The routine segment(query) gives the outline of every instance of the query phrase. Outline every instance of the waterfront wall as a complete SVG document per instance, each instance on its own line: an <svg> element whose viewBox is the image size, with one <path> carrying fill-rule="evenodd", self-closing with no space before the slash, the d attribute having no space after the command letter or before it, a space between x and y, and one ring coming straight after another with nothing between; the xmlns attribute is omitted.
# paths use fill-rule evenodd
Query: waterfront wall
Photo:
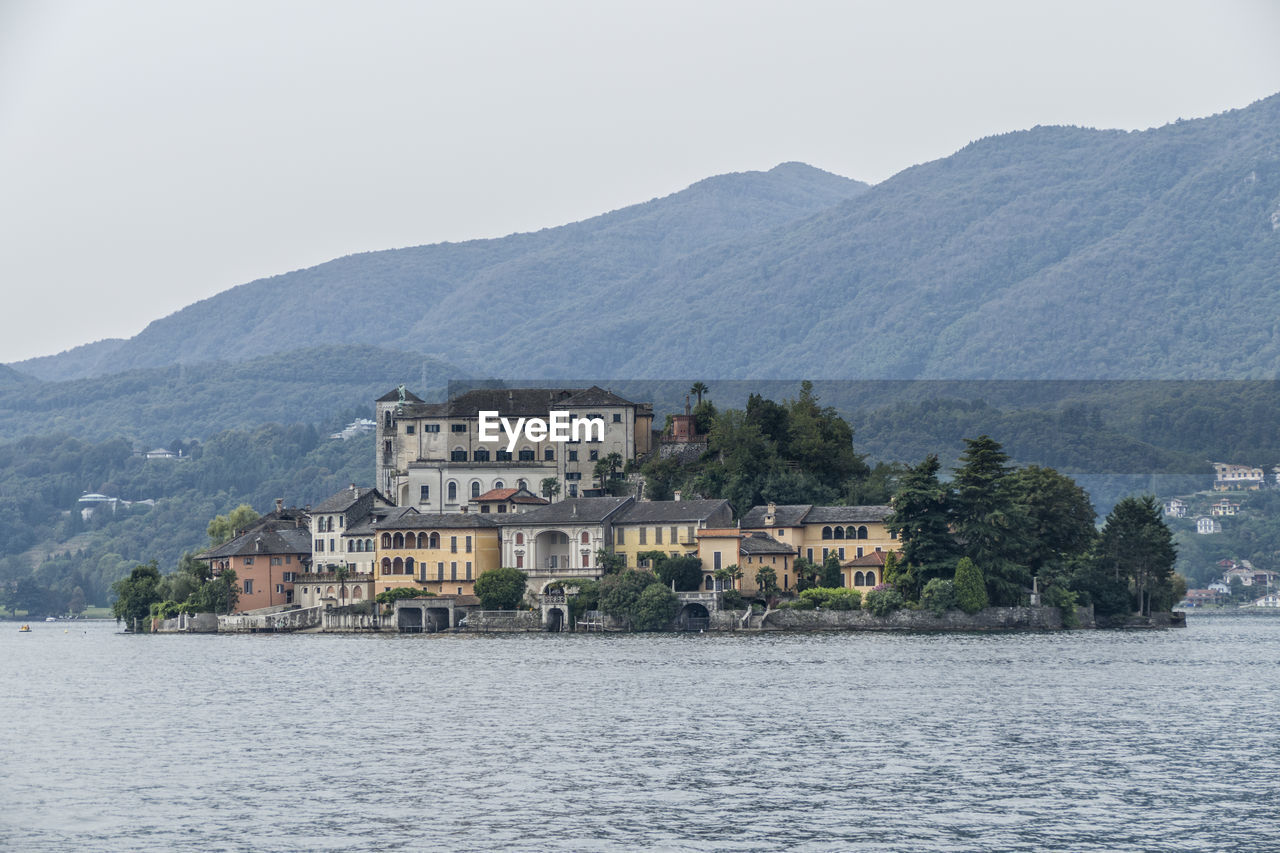
<svg viewBox="0 0 1280 853"><path fill-rule="evenodd" d="M542 631L541 613L537 611L484 611L476 610L467 612L465 626L458 630L469 632L508 633Z"/></svg>
<svg viewBox="0 0 1280 853"><path fill-rule="evenodd" d="M180 614L175 618L155 621L152 630L157 633L216 633L218 629L218 617L211 613L201 613L197 614Z"/></svg>
<svg viewBox="0 0 1280 853"><path fill-rule="evenodd" d="M753 614L749 623L744 623L745 611L722 611L712 615L710 630L816 631L820 630L984 632L1013 631L1057 631L1063 628L1061 613L1057 607L1011 607L1007 608L988 608L972 615L954 609L938 615L929 610L899 610L880 618L865 611L805 610L785 609ZM1082 627L1093 627L1092 613L1090 608L1077 608Z"/></svg>

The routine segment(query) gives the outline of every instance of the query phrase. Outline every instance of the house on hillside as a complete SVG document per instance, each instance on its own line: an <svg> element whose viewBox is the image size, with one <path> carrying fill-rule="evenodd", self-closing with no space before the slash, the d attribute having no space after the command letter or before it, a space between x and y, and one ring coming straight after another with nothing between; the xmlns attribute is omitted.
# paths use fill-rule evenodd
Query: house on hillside
<svg viewBox="0 0 1280 853"><path fill-rule="evenodd" d="M1241 505L1226 498L1223 498L1210 506L1210 514L1214 517L1228 517L1235 516L1238 512Z"/></svg>
<svg viewBox="0 0 1280 853"><path fill-rule="evenodd" d="M1186 502L1177 498L1173 498L1164 504L1164 513L1166 517L1181 518L1186 517L1189 508Z"/></svg>
<svg viewBox="0 0 1280 853"><path fill-rule="evenodd" d="M259 518L229 541L197 555L195 559L208 563L215 578L227 570L234 570L237 581L239 599L234 612L241 612L279 605L293 604L295 578L306 571L311 557L311 536L306 511L296 507L284 508L282 500L277 500L275 510Z"/></svg>
<svg viewBox="0 0 1280 853"><path fill-rule="evenodd" d="M466 596L474 595L474 582L483 572L502 566L498 520L504 516L471 512L445 513L421 513L410 506L393 516L374 524L377 546L374 582L377 593L403 587L424 588L433 593Z"/></svg>
<svg viewBox="0 0 1280 853"><path fill-rule="evenodd" d="M1265 475L1262 468L1235 464L1211 462L1215 471L1215 480L1213 486L1214 491L1247 490L1259 490L1265 482Z"/></svg>
<svg viewBox="0 0 1280 853"><path fill-rule="evenodd" d="M1196 518L1196 530L1197 534L1205 535L1219 533L1222 531L1221 522L1207 516L1201 516Z"/></svg>
<svg viewBox="0 0 1280 853"><path fill-rule="evenodd" d="M500 526L501 544L501 565L519 569L528 575L528 592L533 595L542 595L550 585L571 578L598 578L604 573L598 558L598 552L608 551L613 538L613 526L634 499L629 497L594 497L590 498L572 498L521 513L489 516Z"/></svg>

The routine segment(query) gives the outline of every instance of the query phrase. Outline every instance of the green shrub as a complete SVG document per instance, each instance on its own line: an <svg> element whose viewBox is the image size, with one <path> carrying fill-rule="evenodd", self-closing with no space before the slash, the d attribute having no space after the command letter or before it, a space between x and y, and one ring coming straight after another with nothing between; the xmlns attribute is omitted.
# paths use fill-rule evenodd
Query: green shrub
<svg viewBox="0 0 1280 853"><path fill-rule="evenodd" d="M679 607L678 597L663 583L655 583L646 587L641 593L632 610L632 626L634 630L641 631L659 630L668 626L675 617Z"/></svg>
<svg viewBox="0 0 1280 853"><path fill-rule="evenodd" d="M725 590L722 594L722 604L725 609L734 610L745 609L746 605L746 601L740 591L731 589Z"/></svg>
<svg viewBox="0 0 1280 853"><path fill-rule="evenodd" d="M1047 587L1042 594L1042 601L1046 606L1059 607L1063 626L1070 628L1079 627L1080 623L1076 611L1076 593L1056 584Z"/></svg>
<svg viewBox="0 0 1280 853"><path fill-rule="evenodd" d="M949 579L934 578L925 585L920 597L920 608L931 610L939 615L949 609L956 607L956 595L954 583Z"/></svg>
<svg viewBox="0 0 1280 853"><path fill-rule="evenodd" d="M960 560L956 570L954 585L956 605L970 615L988 607L988 598L982 573L970 558L966 557Z"/></svg>
<svg viewBox="0 0 1280 853"><path fill-rule="evenodd" d="M869 612L878 617L885 616L902 607L905 603L903 597L896 589L882 584L867 593L863 602L864 608Z"/></svg>
<svg viewBox="0 0 1280 853"><path fill-rule="evenodd" d="M814 610L817 606L812 599L802 597L789 602L785 602L779 605L780 608L784 607L795 610Z"/></svg>
<svg viewBox="0 0 1280 853"><path fill-rule="evenodd" d="M860 591L852 589L838 589L835 594L830 597L824 606L831 610L848 611L862 609L863 597Z"/></svg>

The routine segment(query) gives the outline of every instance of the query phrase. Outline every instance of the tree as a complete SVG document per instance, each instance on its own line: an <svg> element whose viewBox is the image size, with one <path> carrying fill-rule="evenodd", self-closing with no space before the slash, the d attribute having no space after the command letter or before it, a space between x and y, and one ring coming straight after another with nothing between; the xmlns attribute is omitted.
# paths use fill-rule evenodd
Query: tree
<svg viewBox="0 0 1280 853"><path fill-rule="evenodd" d="M1039 577L1052 567L1062 566L1070 559L1088 551L1097 535L1094 523L1096 514L1086 492L1070 478L1052 469L1033 465L1018 469L1009 477L1009 485L1024 525L1024 551L1020 559L1029 569L1033 576Z"/></svg>
<svg viewBox="0 0 1280 853"><path fill-rule="evenodd" d="M675 591L696 591L701 588L703 575L701 560L695 556L665 557L655 565L655 573L664 586L670 588L674 582Z"/></svg>
<svg viewBox="0 0 1280 853"><path fill-rule="evenodd" d="M128 578L115 582L111 588L116 597L112 605L112 612L118 622L123 620L127 627L137 628L149 618L151 605L162 601L157 590L161 577L159 569L154 560L146 564L137 565L131 572Z"/></svg>
<svg viewBox="0 0 1280 853"><path fill-rule="evenodd" d="M679 601L676 595L666 586L660 583L654 583L644 588L632 608L631 619L632 629L640 631L649 631L658 630L669 625L678 611Z"/></svg>
<svg viewBox="0 0 1280 853"><path fill-rule="evenodd" d="M1133 585L1138 611L1144 615L1150 615L1152 594L1170 584L1176 555L1172 534L1164 523L1160 506L1152 495L1122 499L1108 516L1101 532L1099 549L1102 562L1116 580L1127 578Z"/></svg>
<svg viewBox="0 0 1280 853"><path fill-rule="evenodd" d="M713 571L713 578L721 583L724 589L735 590L739 587L737 582L743 577L743 572L737 564L733 564Z"/></svg>
<svg viewBox="0 0 1280 853"><path fill-rule="evenodd" d="M796 577L796 591L800 592L815 587L820 573L820 567L814 563L802 557L798 557L794 562L793 567Z"/></svg>
<svg viewBox="0 0 1280 853"><path fill-rule="evenodd" d="M481 600L482 607L487 610L513 610L519 605L525 594L527 582L527 574L515 568L503 567L483 571L477 578L474 585L475 593Z"/></svg>
<svg viewBox="0 0 1280 853"><path fill-rule="evenodd" d="M700 381L695 381L689 390L690 394L696 395L697 403L700 404L703 402L703 395L709 392L709 387L704 383Z"/></svg>
<svg viewBox="0 0 1280 853"><path fill-rule="evenodd" d="M350 572L344 563L335 567L334 575L336 580L340 586L340 606L345 606L346 602L346 589L345 584L350 575Z"/></svg>
<svg viewBox="0 0 1280 853"><path fill-rule="evenodd" d="M602 548L596 551L596 562L604 574L611 574L622 570L625 566L625 561L622 555L617 554Z"/></svg>
<svg viewBox="0 0 1280 853"><path fill-rule="evenodd" d="M957 544L950 528L947 491L938 478L940 463L936 455L930 454L918 465L907 469L901 479L892 500L893 511L886 521L886 527L902 542L902 561L900 578L892 582L901 589L906 597L915 599L928 579L949 575L957 552Z"/></svg>
<svg viewBox="0 0 1280 853"><path fill-rule="evenodd" d="M656 575L649 571L632 569L603 577L599 583L599 609L605 613L627 621L628 625L634 626L637 605L643 592L650 586L661 584Z"/></svg>
<svg viewBox="0 0 1280 853"><path fill-rule="evenodd" d="M832 551L827 554L822 564L819 580L820 585L825 588L836 588L844 586L842 576L840 560L836 552Z"/></svg>
<svg viewBox="0 0 1280 853"><path fill-rule="evenodd" d="M1018 561L1030 550L1026 519L1014 499L1013 484L1008 459L1000 444L985 434L976 439L965 439L967 448L960 458L961 463L952 482L951 507L952 526L956 537L963 545L963 552L982 568L991 602L999 606L1017 605L1021 600L1023 587L1030 585L1030 574L1026 565Z"/></svg>
<svg viewBox="0 0 1280 853"><path fill-rule="evenodd" d="M207 530L211 546L216 546L227 542L235 537L236 531L244 529L260 517L250 504L243 503L226 515L219 515L209 522Z"/></svg>
<svg viewBox="0 0 1280 853"><path fill-rule="evenodd" d="M74 587L68 602L68 611L73 615L80 615L86 608L86 599L83 589L78 585Z"/></svg>
<svg viewBox="0 0 1280 853"><path fill-rule="evenodd" d="M964 557L958 562L953 586L956 606L970 614L976 613L988 606L987 588L981 571L970 557Z"/></svg>
<svg viewBox="0 0 1280 853"><path fill-rule="evenodd" d="M765 565L756 572L754 578L760 593L767 601L775 596L779 591L775 569Z"/></svg>
<svg viewBox="0 0 1280 853"><path fill-rule="evenodd" d="M541 493L545 498L552 499L561 493L561 486L557 477L548 477L541 480Z"/></svg>

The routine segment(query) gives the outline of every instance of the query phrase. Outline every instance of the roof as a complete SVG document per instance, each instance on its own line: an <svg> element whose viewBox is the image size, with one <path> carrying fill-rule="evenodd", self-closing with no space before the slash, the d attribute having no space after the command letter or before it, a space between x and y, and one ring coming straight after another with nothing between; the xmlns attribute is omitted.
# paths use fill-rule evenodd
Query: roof
<svg viewBox="0 0 1280 853"><path fill-rule="evenodd" d="M476 418L480 411L498 411L503 417L544 416L552 409L576 408L588 406L634 406L635 404L593 385L587 389L557 388L508 388L474 389L453 397L444 403L427 404L415 399L414 406L406 406L404 414L410 417L431 417ZM398 401L398 394L391 398Z"/></svg>
<svg viewBox="0 0 1280 853"><path fill-rule="evenodd" d="M695 522L707 519L721 511L726 515L726 521L732 520L728 500L702 500L658 501L640 501L632 503L613 522L619 524L681 522Z"/></svg>
<svg viewBox="0 0 1280 853"><path fill-rule="evenodd" d="M406 513L417 511L412 507L390 507L385 509L375 509L360 519L358 523L349 526L343 531L343 535L372 535L375 531L375 524L384 520L397 518Z"/></svg>
<svg viewBox="0 0 1280 853"><path fill-rule="evenodd" d="M741 524L742 528L762 528L767 526L782 527L793 527L801 525L805 516L814 505L775 505L775 522L771 525L765 525L764 518L768 511L768 507L764 506L752 507L742 519Z"/></svg>
<svg viewBox="0 0 1280 853"><path fill-rule="evenodd" d="M617 511L633 501L632 497L594 497L568 499L519 514L508 514L495 520L500 524L529 526L565 524L591 524L600 523L612 517Z"/></svg>
<svg viewBox="0 0 1280 853"><path fill-rule="evenodd" d="M370 493L377 493L377 489L357 487L353 485L338 492L321 502L311 510L312 514L333 513L345 512Z"/></svg>
<svg viewBox="0 0 1280 853"><path fill-rule="evenodd" d="M421 513L411 508L405 508L409 511L373 524L374 530L435 529L481 528L493 528L497 526L493 515L475 512L457 513Z"/></svg>
<svg viewBox="0 0 1280 853"><path fill-rule="evenodd" d="M471 502L501 502L508 501L521 504L545 505L551 502L535 495L526 488L503 488L501 489L492 489L471 500Z"/></svg>
<svg viewBox="0 0 1280 853"><path fill-rule="evenodd" d="M243 533L230 541L199 555L201 559L225 558L235 556L247 556L289 554L302 554L309 555L311 551L311 534L307 527L282 526L259 528Z"/></svg>
<svg viewBox="0 0 1280 853"><path fill-rule="evenodd" d="M741 524L742 528L794 527L806 524L848 524L853 523L884 522L892 512L892 507L884 505L849 506L775 505L775 523L767 525L763 519L768 512L768 506L753 506L743 518Z"/></svg>
<svg viewBox="0 0 1280 853"><path fill-rule="evenodd" d="M841 563L841 567L883 567L885 564L886 552L878 551L873 551L868 553Z"/></svg>
<svg viewBox="0 0 1280 853"><path fill-rule="evenodd" d="M785 544L764 533L753 533L743 537L741 541L739 550L741 554L750 555L779 554L794 555L798 552L795 548Z"/></svg>

